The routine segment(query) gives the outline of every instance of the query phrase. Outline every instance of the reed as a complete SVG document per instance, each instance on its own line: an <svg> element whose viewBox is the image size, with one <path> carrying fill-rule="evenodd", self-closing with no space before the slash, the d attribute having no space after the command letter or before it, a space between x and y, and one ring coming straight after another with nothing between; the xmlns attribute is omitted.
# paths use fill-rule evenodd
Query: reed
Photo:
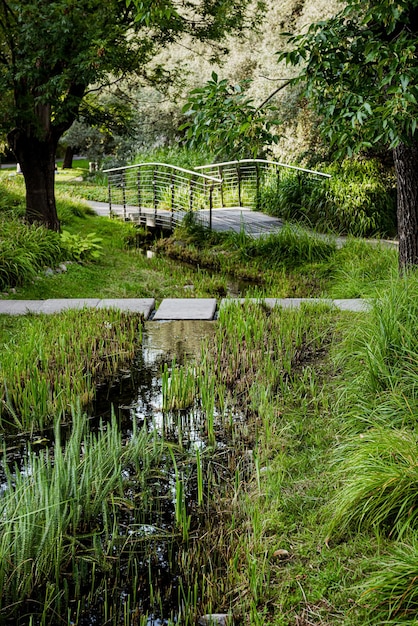
<svg viewBox="0 0 418 626"><path fill-rule="evenodd" d="M193 365L181 366L177 366L175 358L170 368L165 364L161 375L162 385L163 407L163 411L182 410L190 408L193 404L195 400L196 390L196 372Z"/></svg>
<svg viewBox="0 0 418 626"><path fill-rule="evenodd" d="M73 428L65 447L61 447L61 435L58 419L55 426L55 441L53 453L31 453L22 470L7 471L7 486L0 500L1 515L0 566L0 615L5 615L13 606L15 611L28 600L39 602L43 612L40 623L48 623L47 619L56 610L66 612L69 600L77 600L84 591L85 581L91 579L90 595L96 598L97 586L94 581L112 568L116 557L121 557L132 540L135 523L127 527L121 537L120 517L125 509L140 510L146 502L142 495L153 467L161 457L163 444L156 445L153 435L135 428L131 439L123 442L115 418L96 434L88 431L86 418L79 409L73 413ZM65 582L69 575L72 581L71 597ZM127 481L127 468L130 475L135 475L135 480Z"/></svg>
<svg viewBox="0 0 418 626"><path fill-rule="evenodd" d="M67 411L71 405L79 401L85 406L94 398L96 383L116 375L118 368L132 360L136 345L141 341L142 317L116 311L86 310L71 311L51 316L29 316L23 323L17 336L3 348L0 369L0 428L6 430L13 428L30 431L43 428L51 423L54 415Z"/></svg>

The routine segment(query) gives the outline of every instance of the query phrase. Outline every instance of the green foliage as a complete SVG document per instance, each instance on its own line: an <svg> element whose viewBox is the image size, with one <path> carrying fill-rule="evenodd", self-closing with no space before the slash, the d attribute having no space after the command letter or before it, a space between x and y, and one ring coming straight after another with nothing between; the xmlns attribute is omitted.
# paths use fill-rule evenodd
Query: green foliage
<svg viewBox="0 0 418 626"><path fill-rule="evenodd" d="M190 94L187 102L183 109L183 113L189 118L179 130L185 130L187 143L192 148L200 148L204 146L218 158L227 158L236 159L261 156L270 146L278 141L278 137L274 130L278 123L272 116L275 107L267 105L261 109L255 107L246 92L251 81L245 80L234 86L229 84L227 80L219 80L217 74L213 71L211 80L207 82L205 86L193 90Z"/></svg>
<svg viewBox="0 0 418 626"><path fill-rule="evenodd" d="M417 437L412 432L405 430L394 430L386 428L381 430L371 429L352 440L338 451L342 458L335 475L339 485L338 490L331 504L329 531L332 535L343 536L349 528L359 530L374 527L380 531L399 538L412 529L417 529L418 517L418 510L415 505L418 495Z"/></svg>
<svg viewBox="0 0 418 626"><path fill-rule="evenodd" d="M361 603L367 605L371 614L375 615L381 624L385 624L393 626L399 626L407 624L415 626L417 622L416 617L418 605L418 587L416 583L418 575L418 546L415 536L410 544L398 544L391 549L388 554L376 560L374 575L367 578L360 588L362 592Z"/></svg>
<svg viewBox="0 0 418 626"><path fill-rule="evenodd" d="M49 266L55 267L60 261L65 260L65 250L61 244L58 234L50 231L42 226L27 225L16 219L8 219L0 218L0 289L21 285L29 280L44 267Z"/></svg>
<svg viewBox="0 0 418 626"><path fill-rule="evenodd" d="M294 66L303 65L302 73L294 80L305 82L307 96L313 101L323 120L322 127L332 145L341 150L348 148L349 152L372 149L382 145L393 148L401 142L407 143L416 136L418 107L418 71L416 60L418 50L417 35L417 7L415 1L403 1L395 5L390 0L368 1L349 0L344 8L333 18L311 25L306 34L291 36L289 40L293 50L279 54L279 58Z"/></svg>
<svg viewBox="0 0 418 626"><path fill-rule="evenodd" d="M61 235L61 243L71 259L80 262L94 260L98 260L102 254L101 250L102 248L101 244L102 238L96 236L95 233L89 233L84 237L79 234L69 232L64 230Z"/></svg>
<svg viewBox="0 0 418 626"><path fill-rule="evenodd" d="M393 235L396 230L396 215L394 181L376 160L363 160L347 159L324 170L333 176L329 179L319 179L312 175L283 171L280 174L279 184L273 179L260 192L260 208L272 215L300 222L318 230L360 237Z"/></svg>
<svg viewBox="0 0 418 626"><path fill-rule="evenodd" d="M209 151L207 146L196 146L195 148L177 146L152 149L141 151L136 155L135 163L150 162L156 162L165 163L188 169L192 169L196 166L206 164L212 160L213 156Z"/></svg>
<svg viewBox="0 0 418 626"><path fill-rule="evenodd" d="M244 233L227 235L231 246L238 249L242 260L254 259L259 261L260 266L270 267L285 267L289 269L308 263L312 263L327 260L335 254L336 247L333 241L324 239L301 228L293 225L286 225L277 233L255 238L248 236Z"/></svg>

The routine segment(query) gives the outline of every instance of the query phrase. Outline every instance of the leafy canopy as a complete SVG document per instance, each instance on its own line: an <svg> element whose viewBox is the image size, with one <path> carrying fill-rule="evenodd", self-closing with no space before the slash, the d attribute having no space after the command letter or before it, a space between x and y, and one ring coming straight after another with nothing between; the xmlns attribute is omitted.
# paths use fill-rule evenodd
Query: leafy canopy
<svg viewBox="0 0 418 626"><path fill-rule="evenodd" d="M192 90L183 111L188 119L180 129L186 131L186 139L188 146L192 148L204 146L217 157L232 158L236 159L260 156L267 146L278 141L278 137L273 130L278 123L270 113L276 109L268 104L262 109L255 107L252 100L248 97L247 90L251 81L245 80L236 85L230 85L226 79L220 80L214 71L211 78L203 87Z"/></svg>
<svg viewBox="0 0 418 626"><path fill-rule="evenodd" d="M68 128L77 113L81 101L88 89L94 89L133 73L146 74L145 66L160 49L186 33L199 40L220 40L225 33L235 29L239 31L250 24L248 7L253 6L252 0L201 0L178 3L173 0L3 0L0 4L0 89L2 96L0 104L0 133L6 134L15 127L34 129L41 137L52 126L59 133ZM40 115L39 107L50 107Z"/></svg>
<svg viewBox="0 0 418 626"><path fill-rule="evenodd" d="M306 93L323 118L322 128L334 147L341 152L347 148L349 153L371 148L377 144L393 149L401 143L409 143L417 137L418 100L418 0L409 1L405 0L348 0L344 9L331 19L312 24L306 33L294 36L288 35L291 50L279 54L279 61L284 60L292 66L302 66L302 71L292 82L305 81Z"/></svg>

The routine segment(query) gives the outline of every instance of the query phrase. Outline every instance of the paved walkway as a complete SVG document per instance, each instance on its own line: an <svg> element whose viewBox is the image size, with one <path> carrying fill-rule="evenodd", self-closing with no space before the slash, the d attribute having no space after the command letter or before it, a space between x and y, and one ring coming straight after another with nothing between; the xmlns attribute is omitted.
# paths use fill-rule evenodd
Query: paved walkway
<svg viewBox="0 0 418 626"><path fill-rule="evenodd" d="M122 311L138 312L143 314L145 320L165 321L170 320L215 320L219 309L229 306L234 303L247 301L244 299L223 299L218 303L216 299L164 299L157 309L153 298L133 299L75 299L50 299L42 301L34 300L0 300L0 314L16 315L35 314L47 314L58 313L70 309L97 308L115 308ZM271 307L296 308L302 305L314 305L320 303L327 304L339 310L358 312L369 310L370 306L369 302L361 299L345 300L294 298L284 299L266 298L251 300Z"/></svg>

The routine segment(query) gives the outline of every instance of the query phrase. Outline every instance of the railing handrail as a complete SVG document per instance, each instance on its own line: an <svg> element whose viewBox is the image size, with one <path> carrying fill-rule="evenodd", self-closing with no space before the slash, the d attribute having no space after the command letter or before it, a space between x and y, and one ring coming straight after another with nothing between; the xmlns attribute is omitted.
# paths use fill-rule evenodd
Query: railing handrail
<svg viewBox="0 0 418 626"><path fill-rule="evenodd" d="M103 173L108 173L137 168L144 166L161 166L185 173L201 177L206 180L217 183L222 183L222 180L215 177L200 173L195 170L190 170L177 166L165 163L157 162L144 162L137 164L117 167L103 170Z"/></svg>
<svg viewBox="0 0 418 626"><path fill-rule="evenodd" d="M195 170L203 169L207 169L224 166L235 165L242 163L261 163L278 166L303 172L317 175L329 178L333 177L330 174L296 166L291 165L269 160L261 159L243 159L239 160L215 163L208 165L195 166Z"/></svg>

